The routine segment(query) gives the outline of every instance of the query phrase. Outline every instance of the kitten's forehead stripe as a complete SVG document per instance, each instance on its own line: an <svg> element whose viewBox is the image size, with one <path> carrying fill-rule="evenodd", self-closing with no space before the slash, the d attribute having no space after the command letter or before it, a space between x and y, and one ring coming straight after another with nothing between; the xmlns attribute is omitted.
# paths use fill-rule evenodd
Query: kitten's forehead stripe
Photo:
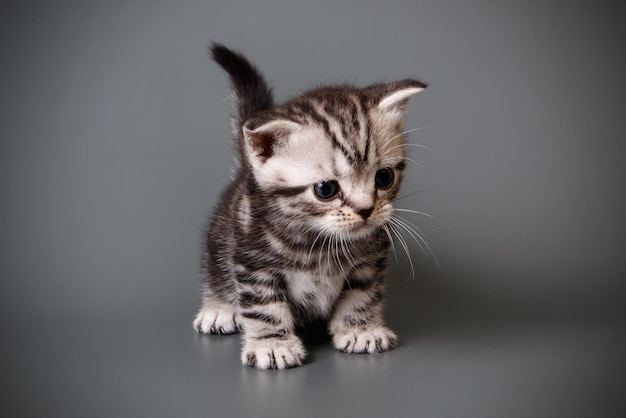
<svg viewBox="0 0 626 418"><path fill-rule="evenodd" d="M342 122L339 124L341 125L341 129L342 137L345 139L349 138L350 134L348 131L346 123Z"/></svg>
<svg viewBox="0 0 626 418"><path fill-rule="evenodd" d="M358 161L362 162L366 160L365 155L359 152L359 144L363 139L364 134L363 132L364 126L367 122L367 116L361 103L360 99L353 94L349 94L347 98L349 105L350 103L349 110L346 114L345 109L349 107L345 105L343 111L344 121L344 125L352 127L351 138L352 142L354 145L355 153Z"/></svg>
<svg viewBox="0 0 626 418"><path fill-rule="evenodd" d="M335 132L330 128L329 117L324 117L316 107L314 103L308 100L301 99L303 100L296 101L290 104L291 105L290 110L295 111L296 115L304 119L311 119L311 121L322 127L327 137L330 138L333 147L338 148L352 164L355 159L344 145L340 143Z"/></svg>
<svg viewBox="0 0 626 418"><path fill-rule="evenodd" d="M372 139L371 124L370 119L366 113L365 112L365 105L361 108L363 109L365 124L365 148L363 156L363 159L364 163L367 163L370 149L370 144Z"/></svg>
<svg viewBox="0 0 626 418"><path fill-rule="evenodd" d="M368 113L369 105L365 96L354 91L344 91L340 90L334 93L337 95L331 100L326 103L324 109L329 118L336 120L340 125L345 149L353 151L350 158L351 164L358 163L366 164L369 160L371 147L371 122ZM331 104L335 104L334 108Z"/></svg>
<svg viewBox="0 0 626 418"><path fill-rule="evenodd" d="M361 162L367 159L365 155L359 152L359 142L363 141L364 133L364 127L367 123L367 116L361 103L358 96L346 93L343 97L344 101L341 106L337 111L341 117L341 121L346 130L347 134L346 138L351 144L354 150L355 155L355 159ZM350 131L347 130L351 127Z"/></svg>
<svg viewBox="0 0 626 418"><path fill-rule="evenodd" d="M349 151L340 143L339 142L335 136L333 135L331 140L334 147L340 150L348 161L349 161L351 165L355 163L355 159Z"/></svg>
<svg viewBox="0 0 626 418"><path fill-rule="evenodd" d="M352 164L358 159L358 155L354 155L350 152L351 146L349 136L342 135L341 141L337 134L343 132L341 128L343 124L341 115L338 111L338 109L330 105L330 102L323 103L315 103L325 115L320 115L323 119L326 132L334 147L340 149L342 152L350 162ZM333 127L339 127L339 131L336 131L331 128L330 122L333 122Z"/></svg>
<svg viewBox="0 0 626 418"><path fill-rule="evenodd" d="M293 118L305 123L312 123L321 127L335 149L339 149L351 165L360 164L367 164L372 156L372 126L368 111L371 106L366 96L360 92L338 88L312 92L307 96L303 96L287 104L287 111Z"/></svg>
<svg viewBox="0 0 626 418"><path fill-rule="evenodd" d="M351 104L350 111L351 121L352 127L354 132L360 132L361 128L360 122L362 113L362 107L357 102L353 97L350 103Z"/></svg>

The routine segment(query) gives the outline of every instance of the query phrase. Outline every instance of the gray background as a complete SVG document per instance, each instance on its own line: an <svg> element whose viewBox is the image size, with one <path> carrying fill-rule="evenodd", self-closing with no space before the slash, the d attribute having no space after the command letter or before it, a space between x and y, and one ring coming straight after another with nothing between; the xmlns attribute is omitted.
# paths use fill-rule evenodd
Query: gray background
<svg viewBox="0 0 626 418"><path fill-rule="evenodd" d="M0 294L1 414L8 417L243 416L595 417L620 415L624 378L623 297L626 199L624 186L625 8L616 1L371 1L323 0L304 2L281 0L213 2L211 1L23 1L3 7L1 16L0 177ZM264 70L281 100L317 83L347 81L362 84L416 75L432 85L414 99L407 112L407 128L424 128L411 134L411 142L430 148L411 147L412 164L399 207L423 211L436 217L406 216L424 231L441 266L423 256L415 242L410 245L416 276L413 280L408 260L401 251L390 272L387 318L402 340L399 349L383 355L351 356L337 352L325 341L310 344L311 360L305 367L284 372L260 372L238 364L239 338L195 336L190 324L198 303L198 264L202 228L231 170L228 88L224 74L209 60L206 49L211 38L242 50Z"/></svg>

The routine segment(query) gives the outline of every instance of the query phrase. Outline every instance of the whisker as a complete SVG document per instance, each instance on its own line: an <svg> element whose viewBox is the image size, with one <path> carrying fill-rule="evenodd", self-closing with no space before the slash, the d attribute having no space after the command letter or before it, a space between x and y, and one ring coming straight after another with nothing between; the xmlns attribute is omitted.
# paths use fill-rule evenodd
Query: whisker
<svg viewBox="0 0 626 418"><path fill-rule="evenodd" d="M411 158L405 156L403 157L396 157L388 159L391 161L396 160L408 161L413 163L423 169L426 169L426 167L422 164Z"/></svg>
<svg viewBox="0 0 626 418"><path fill-rule="evenodd" d="M410 265L411 271L411 273L409 277L409 281L415 278L415 272L413 263L411 258L409 249L405 239L404 238L399 232L397 228L391 223L389 225L391 229L394 233L398 240L401 246L404 250L407 256Z"/></svg>
<svg viewBox="0 0 626 418"><path fill-rule="evenodd" d="M303 235L307 233L311 230L315 228L317 226L315 225L311 225L302 232Z"/></svg>
<svg viewBox="0 0 626 418"><path fill-rule="evenodd" d="M445 185L440 185L442 186L435 186L430 188L414 191L407 194L404 194L395 198L396 201L408 198L409 197L413 196L420 193L430 192L439 189L447 187L449 187Z"/></svg>
<svg viewBox="0 0 626 418"><path fill-rule="evenodd" d="M341 249L341 253L345 259L349 261L344 244L344 231L342 230L339 231L338 240L338 245L339 245Z"/></svg>
<svg viewBox="0 0 626 418"><path fill-rule="evenodd" d="M393 217L395 218L390 221L394 224L393 225L397 227L399 231L403 231L407 232L409 236L415 240L421 251L424 256L427 257L428 255L426 250L423 246L421 242L414 236L414 232L407 228L407 226L398 221L398 217Z"/></svg>
<svg viewBox="0 0 626 418"><path fill-rule="evenodd" d="M398 264L398 260L394 242L393 238L389 229L389 227L387 224L383 224L382 227L385 232L387 235L390 241L392 252L393 253L396 264Z"/></svg>
<svg viewBox="0 0 626 418"><path fill-rule="evenodd" d="M351 265L357 264L356 263L351 253L350 253L348 244L345 238L345 231L342 230L340 235L341 243L342 248L344 255L350 264ZM351 285L349 279L349 275L345 274L345 282L350 289ZM342 272L344 271L342 266Z"/></svg>
<svg viewBox="0 0 626 418"><path fill-rule="evenodd" d="M406 143L402 143L404 144L400 144L393 147L384 151L389 152L395 149L407 146L412 147L416 147L424 149L430 152L432 152L434 151L430 148L424 145L420 144Z"/></svg>
<svg viewBox="0 0 626 418"><path fill-rule="evenodd" d="M332 243L333 241L333 247L332 251L333 259L339 268L342 273L344 272L343 265L340 258L339 251L339 242L338 237L334 233L332 239L333 238Z"/></svg>
<svg viewBox="0 0 626 418"><path fill-rule="evenodd" d="M336 244L336 248L337 264L339 265L342 272L343 274L344 270L345 263L342 263L342 261L340 255L341 255L339 251L341 247L343 253L343 248L341 245L341 239L340 235L336 235L335 239Z"/></svg>
<svg viewBox="0 0 626 418"><path fill-rule="evenodd" d="M435 262L438 268L440 267L439 262L437 258L432 249L426 240L425 235L421 229L411 222L405 219L395 216L391 217L397 221L407 231L416 241L426 256L430 256ZM427 249L427 252L424 251L422 246L419 242L421 241Z"/></svg>
<svg viewBox="0 0 626 418"><path fill-rule="evenodd" d="M418 127L420 128L416 128L404 131L388 139L381 145L380 149L384 150L389 143L395 139L401 136L404 136L412 132L413 132L424 129L424 127Z"/></svg>
<svg viewBox="0 0 626 418"><path fill-rule="evenodd" d="M342 232L342 241L345 245L345 249L347 258L349 259L351 265L355 265L356 264L356 260L350 250L349 242L346 238L346 236L345 232Z"/></svg>
<svg viewBox="0 0 626 418"><path fill-rule="evenodd" d="M324 231L320 231L313 242L310 249L308 254L307 259L310 259L313 249L316 243L320 237L323 232ZM323 249L323 245L322 243L322 247Z"/></svg>
<svg viewBox="0 0 626 418"><path fill-rule="evenodd" d="M325 234L322 243L320 250L320 254L323 254L324 248L326 244L329 234ZM322 263L323 257L319 257L318 264L319 271L320 270L322 270ZM328 249L327 248L327 253L326 260L328 260L330 255L330 253ZM330 262L328 265L329 270L330 272Z"/></svg>
<svg viewBox="0 0 626 418"><path fill-rule="evenodd" d="M393 208L394 211L402 212L406 212L421 215L427 217L447 226L447 222L441 219L427 213L415 210L400 208Z"/></svg>

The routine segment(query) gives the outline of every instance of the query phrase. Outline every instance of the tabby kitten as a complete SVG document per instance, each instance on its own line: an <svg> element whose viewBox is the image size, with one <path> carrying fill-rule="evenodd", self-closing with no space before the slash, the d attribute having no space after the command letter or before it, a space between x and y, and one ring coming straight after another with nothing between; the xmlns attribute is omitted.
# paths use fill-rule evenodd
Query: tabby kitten
<svg viewBox="0 0 626 418"><path fill-rule="evenodd" d="M258 70L244 57L220 44L212 44L212 58L228 73L233 87L237 113L232 124L238 151L238 171L221 198L206 234L206 247L202 261L204 272L202 306L193 324L198 333L227 334L243 331L242 363L264 369L283 369L301 365L306 357L306 350L295 331L295 326L314 319L326 319L335 348L347 353L370 353L387 351L397 345L397 337L384 323L382 316L384 273L391 244L390 223L393 199L397 196L405 167L403 112L410 97L423 90L427 85L411 79L359 88L347 85L323 87L309 91L278 106L274 104L271 90Z"/></svg>

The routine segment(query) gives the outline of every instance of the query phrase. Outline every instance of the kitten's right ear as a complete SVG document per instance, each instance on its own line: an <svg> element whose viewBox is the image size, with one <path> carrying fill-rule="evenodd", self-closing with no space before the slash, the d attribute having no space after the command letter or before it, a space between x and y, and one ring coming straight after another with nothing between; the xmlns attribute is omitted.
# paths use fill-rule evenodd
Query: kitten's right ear
<svg viewBox="0 0 626 418"><path fill-rule="evenodd" d="M399 115L405 110L410 98L416 94L424 90L428 85L420 81L412 79L406 79L390 83L371 86L369 89L378 105L378 108L386 112Z"/></svg>
<svg viewBox="0 0 626 418"><path fill-rule="evenodd" d="M285 142L289 135L300 128L299 123L284 119L265 119L253 118L245 123L243 129L244 142L248 155L258 160L259 162L264 163L275 154L278 148Z"/></svg>

